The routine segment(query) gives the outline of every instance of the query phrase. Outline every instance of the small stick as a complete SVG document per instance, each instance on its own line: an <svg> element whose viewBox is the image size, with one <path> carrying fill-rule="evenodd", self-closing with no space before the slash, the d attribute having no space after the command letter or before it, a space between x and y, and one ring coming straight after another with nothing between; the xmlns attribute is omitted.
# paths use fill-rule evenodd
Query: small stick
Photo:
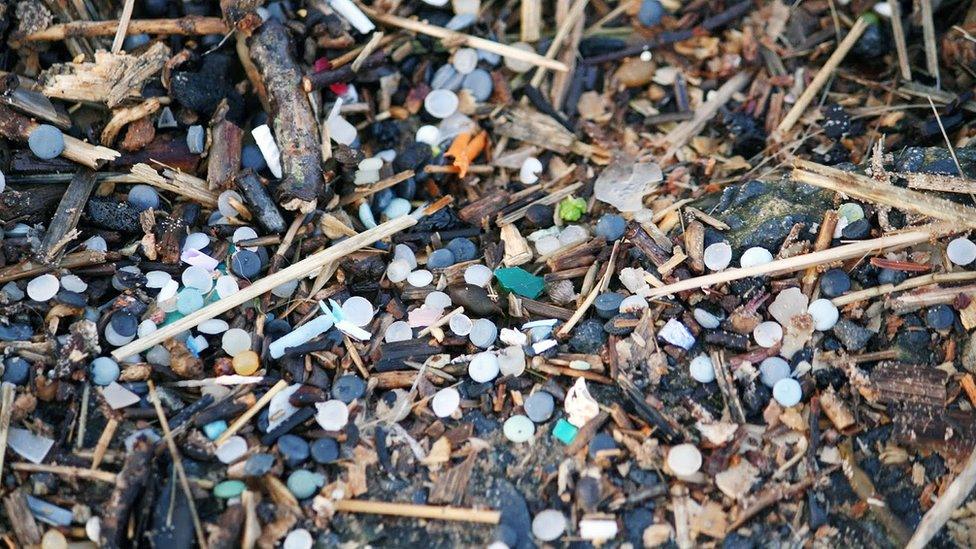
<svg viewBox="0 0 976 549"><path fill-rule="evenodd" d="M601 282L597 284L572 316L557 332L557 336L566 336L581 319L600 293L603 292L609 282L614 271L616 257L619 246L619 240L614 245L610 258L607 264L607 269Z"/></svg>
<svg viewBox="0 0 976 549"><path fill-rule="evenodd" d="M860 17L826 62L820 69L810 84L805 89L794 105L779 124L773 136L776 141L781 141L784 137L793 127L851 49L869 25L864 18Z"/></svg>
<svg viewBox="0 0 976 549"><path fill-rule="evenodd" d="M366 246L416 224L418 219L408 215L391 220L351 237L271 275L265 277L236 293L213 303L153 333L114 350L112 354L117 361L146 350L184 331L195 327L204 321L215 317L271 290L283 283L298 279L317 271L324 266Z"/></svg>
<svg viewBox="0 0 976 549"><path fill-rule="evenodd" d="M74 176L68 186L49 225L48 230L37 252L37 256L42 262L49 263L56 262L62 253L64 246L72 235L77 235L76 227L89 197L96 185L95 171L82 167Z"/></svg>
<svg viewBox="0 0 976 549"><path fill-rule="evenodd" d="M92 463L89 469L94 470L98 469L107 449L113 438L119 423L115 417L111 417L98 440L92 456Z"/></svg>
<svg viewBox="0 0 976 549"><path fill-rule="evenodd" d="M736 93L746 87L752 79L750 72L744 71L738 73L723 84L710 99L697 108L692 119L677 126L665 136L665 142L669 143L669 147L663 157L662 162L668 161L695 136L699 134L705 126L732 97Z"/></svg>
<svg viewBox="0 0 976 549"><path fill-rule="evenodd" d="M12 413L16 386L11 383L3 383L0 386L0 476L3 471L4 457L7 447L7 443Z"/></svg>
<svg viewBox="0 0 976 549"><path fill-rule="evenodd" d="M540 29L542 26L542 5L541 0L520 0L520 41L529 43L538 41L540 37Z"/></svg>
<svg viewBox="0 0 976 549"><path fill-rule="evenodd" d="M118 23L118 27L114 37L110 53L117 54L121 51L123 44L132 15L134 4L134 0L125 0L122 13Z"/></svg>
<svg viewBox="0 0 976 549"><path fill-rule="evenodd" d="M170 19L159 19L131 20L126 27L126 35L145 34L168 35L193 35L226 34L229 30L223 20L218 17L187 16L182 18ZM25 37L23 41L61 41L67 38L80 37L88 37L111 36L115 34L120 25L119 19L105 21L77 21L69 23L54 25L46 29L29 34Z"/></svg>
<svg viewBox="0 0 976 549"><path fill-rule="evenodd" d="M111 146L117 136L124 126L130 123L152 114L159 110L164 102L169 103L168 98L161 98L153 97L137 105L130 107L120 108L113 110L112 117L103 129L100 138L101 143L106 146Z"/></svg>
<svg viewBox="0 0 976 549"><path fill-rule="evenodd" d="M336 511L342 512L376 514L415 518L498 524L501 518L501 512L493 510L464 508L456 507L398 503L378 501L345 499L334 502L334 507Z"/></svg>
<svg viewBox="0 0 976 549"><path fill-rule="evenodd" d="M482 38L454 31L424 22L379 12L363 6L363 10L375 20L386 25L424 34L450 42L497 54L507 58L526 62L541 67L562 72L568 70L567 66L563 63L550 59L538 54Z"/></svg>
<svg viewBox="0 0 976 549"><path fill-rule="evenodd" d="M931 284L943 282L958 282L976 279L976 272L970 271L960 271L951 273L933 273L909 279L896 286L892 284L885 284L859 291L847 293L832 299L832 303L837 307L879 296L912 289ZM964 290L956 288L956 292L960 293Z"/></svg>
<svg viewBox="0 0 976 549"><path fill-rule="evenodd" d="M733 377L724 358L724 353L717 351L712 351L710 356L717 383L723 395L731 417L736 422L740 424L746 424L746 416L737 392Z"/></svg>
<svg viewBox="0 0 976 549"><path fill-rule="evenodd" d="M108 259L118 259L118 254L110 254L102 252L85 250L66 255L59 264L55 265L29 261L24 262L0 269L0 284L46 273L59 269L72 269L105 263Z"/></svg>
<svg viewBox="0 0 976 549"><path fill-rule="evenodd" d="M546 53L546 59L554 59L560 48L576 23L584 13L588 0L577 0L558 29ZM537 88L542 82L547 72L540 67L530 81L531 86ZM569 67L565 67L561 72L567 72Z"/></svg>
<svg viewBox="0 0 976 549"><path fill-rule="evenodd" d="M414 176L414 171L410 170L406 170L387 178L379 181L368 186L356 189L352 194L345 196L340 199L340 206L351 204L361 199L388 188L396 185Z"/></svg>
<svg viewBox="0 0 976 549"><path fill-rule="evenodd" d="M660 297L688 290L700 289L744 278L799 271L809 267L841 260L861 257L867 254L887 248L907 246L926 242L939 232L933 229L912 231L849 244L826 250L774 261L764 264L746 268L738 268L684 280L652 289L648 296L651 298Z"/></svg>
<svg viewBox="0 0 976 549"><path fill-rule="evenodd" d="M43 464L36 464L28 462L11 463L11 469L16 471L33 472L41 472L50 473L72 478L78 478L103 482L114 484L117 479L117 474L106 471L77 467Z"/></svg>
<svg viewBox="0 0 976 549"><path fill-rule="evenodd" d="M440 318L429 326L423 329L418 335L418 337L422 337L428 335L432 330L444 325L450 321L453 317L464 312L464 306L460 306Z"/></svg>
<svg viewBox="0 0 976 549"><path fill-rule="evenodd" d="M891 17L892 33L894 37L901 75L904 80L908 81L912 81L912 75L908 55L904 29L902 22L902 18L900 2L894 1L888 4L891 10Z"/></svg>
<svg viewBox="0 0 976 549"><path fill-rule="evenodd" d="M370 39L356 57L351 66L352 71L355 73L359 72L362 65L366 58L370 56L380 44L384 36L384 32L378 31L373 33Z"/></svg>
<svg viewBox="0 0 976 549"><path fill-rule="evenodd" d="M919 0L921 15L921 21L923 29L923 36L927 70L936 82L936 87L941 87L940 74L938 58L938 47L936 39L933 17L933 8L931 0Z"/></svg>
<svg viewBox="0 0 976 549"><path fill-rule="evenodd" d="M267 405L276 394L287 388L289 384L284 380L279 380L276 384L269 389L264 395L230 425L214 442L215 446L219 446L225 442L238 431L255 415L265 406Z"/></svg>
<svg viewBox="0 0 976 549"><path fill-rule="evenodd" d="M172 463L178 477L186 498L196 533L198 544L204 549L208 547L206 538L197 511L192 491L177 447L157 393L152 379L147 381L150 397L163 430L165 440L172 458Z"/></svg>
<svg viewBox="0 0 976 549"><path fill-rule="evenodd" d="M85 383L82 393L82 397L80 405L80 410L78 424L75 441L75 448L76 452L82 449L86 430L90 396L91 385Z"/></svg>
<svg viewBox="0 0 976 549"><path fill-rule="evenodd" d="M145 163L139 163L132 166L130 172L132 176L142 183L178 194L203 205L213 208L217 207L218 193L209 189L206 183L202 184L195 184L197 180L185 177L178 181L171 179L159 174L155 169Z"/></svg>

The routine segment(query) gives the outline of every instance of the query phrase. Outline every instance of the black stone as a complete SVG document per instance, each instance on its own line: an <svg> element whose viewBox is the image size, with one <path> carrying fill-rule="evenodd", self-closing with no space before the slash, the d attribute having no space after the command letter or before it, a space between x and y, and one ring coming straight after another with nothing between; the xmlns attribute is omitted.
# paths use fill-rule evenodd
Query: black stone
<svg viewBox="0 0 976 549"><path fill-rule="evenodd" d="M863 349L874 335L874 333L848 319L840 319L833 328L834 334L848 351L854 351Z"/></svg>
<svg viewBox="0 0 976 549"><path fill-rule="evenodd" d="M473 315L480 317L488 316L497 312L499 307L490 299L487 292L484 288L470 284L455 284L447 288L447 292L451 298L453 305L462 306Z"/></svg>
<svg viewBox="0 0 976 549"><path fill-rule="evenodd" d="M85 210L88 217L93 224L105 229L129 233L141 232L139 217L140 212L135 208L126 202L118 202L109 198L97 197L91 197L86 205Z"/></svg>
<svg viewBox="0 0 976 549"><path fill-rule="evenodd" d="M569 345L575 352L589 354L598 352L602 347L606 338L606 333L601 322L593 319L589 319L580 323L573 332L573 336L569 341Z"/></svg>
<svg viewBox="0 0 976 549"><path fill-rule="evenodd" d="M820 281L820 286L822 295L829 298L840 296L850 290L851 286L851 280L847 273L840 269L833 268L821 275Z"/></svg>
<svg viewBox="0 0 976 549"><path fill-rule="evenodd" d="M554 222L554 209L553 205L534 204L526 210L525 219L529 227L539 229L547 228L552 226Z"/></svg>

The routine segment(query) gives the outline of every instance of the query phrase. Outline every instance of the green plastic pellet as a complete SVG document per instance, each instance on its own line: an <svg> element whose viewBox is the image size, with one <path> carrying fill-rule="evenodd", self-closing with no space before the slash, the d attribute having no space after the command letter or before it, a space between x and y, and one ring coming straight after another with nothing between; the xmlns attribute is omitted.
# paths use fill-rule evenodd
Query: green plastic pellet
<svg viewBox="0 0 976 549"><path fill-rule="evenodd" d="M559 204L559 208L558 210L560 218L567 221L577 221L586 211L586 200L582 198L565 197Z"/></svg>

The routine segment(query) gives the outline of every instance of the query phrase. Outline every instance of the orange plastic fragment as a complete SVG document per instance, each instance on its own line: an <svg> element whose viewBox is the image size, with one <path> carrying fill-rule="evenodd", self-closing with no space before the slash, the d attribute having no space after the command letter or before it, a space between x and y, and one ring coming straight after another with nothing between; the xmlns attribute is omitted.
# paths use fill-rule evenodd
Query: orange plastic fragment
<svg viewBox="0 0 976 549"><path fill-rule="evenodd" d="M456 158L463 154L468 144L471 140L471 134L467 132L461 132L454 140L447 151L445 152L445 156L450 156Z"/></svg>
<svg viewBox="0 0 976 549"><path fill-rule="evenodd" d="M460 155L455 156L454 164L459 170L459 176L463 178L466 174L469 167L473 160L479 156L485 148L487 143L487 131L482 131L467 143L464 152Z"/></svg>

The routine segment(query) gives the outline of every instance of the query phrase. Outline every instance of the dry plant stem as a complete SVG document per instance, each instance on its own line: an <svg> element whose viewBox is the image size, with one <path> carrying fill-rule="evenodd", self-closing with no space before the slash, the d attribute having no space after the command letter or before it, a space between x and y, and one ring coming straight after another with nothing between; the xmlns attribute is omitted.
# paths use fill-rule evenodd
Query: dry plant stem
<svg viewBox="0 0 976 549"><path fill-rule="evenodd" d="M41 472L50 473L70 478L77 478L104 482L112 484L116 482L117 478L117 474L106 471L77 467L43 464L36 464L28 462L11 463L11 469L16 471L31 472Z"/></svg>
<svg viewBox="0 0 976 549"><path fill-rule="evenodd" d="M126 125L154 113L160 109L163 103L160 99L155 97L149 99L138 105L114 110L111 118L102 131L100 139L101 143L106 146L111 146L118 134L122 129Z"/></svg>
<svg viewBox="0 0 976 549"><path fill-rule="evenodd" d="M933 18L933 8L931 0L919 0L920 9L927 70L931 76L935 79L937 87L941 85L938 57L938 46L935 33L935 28Z"/></svg>
<svg viewBox="0 0 976 549"><path fill-rule="evenodd" d="M115 417L111 417L98 440L92 456L92 463L90 467L91 470L97 470L114 436L119 423Z"/></svg>
<svg viewBox="0 0 976 549"><path fill-rule="evenodd" d="M291 54L291 40L287 29L280 23L272 20L264 23L253 36L250 42L250 54L260 74L268 94L273 128L277 144L281 151L282 178L279 189L279 202L285 208L306 213L312 211L325 185L324 176L321 167L321 145L317 122L308 99L301 89L302 71Z"/></svg>
<svg viewBox="0 0 976 549"><path fill-rule="evenodd" d="M918 527L905 547L909 549L922 549L940 530L958 507L964 503L976 484L976 451L972 451L962 470L932 507L925 514L920 522Z"/></svg>
<svg viewBox="0 0 976 549"><path fill-rule="evenodd" d="M376 49L382 41L384 36L383 32L378 31L373 33L369 41L367 42L351 64L351 68L354 73L358 72L364 62Z"/></svg>
<svg viewBox="0 0 976 549"><path fill-rule="evenodd" d="M193 522L198 542L201 548L208 549L207 541L200 521L192 491L177 447L171 430L152 380L150 378L147 383L152 402L164 433L165 440L172 458L172 462L187 501Z"/></svg>
<svg viewBox="0 0 976 549"><path fill-rule="evenodd" d="M417 32L454 43L497 54L507 58L523 61L541 67L558 71L567 71L566 65L538 54L482 38L454 31L420 21L378 12L370 8L359 6L374 20L385 25L401 28L413 32Z"/></svg>
<svg viewBox="0 0 976 549"><path fill-rule="evenodd" d="M572 30L576 23L582 16L589 0L576 0L576 1L564 20L559 27L555 36L546 53L546 59L554 59L566 38ZM529 81L532 86L537 88L542 82L546 74L545 68L538 68L533 78ZM567 66L560 72L568 72L568 66Z"/></svg>
<svg viewBox="0 0 976 549"><path fill-rule="evenodd" d="M971 179L939 174L915 173L899 174L906 179L908 188L913 189L966 194L976 193L976 180Z"/></svg>
<svg viewBox="0 0 976 549"><path fill-rule="evenodd" d="M4 460L4 455L6 451L15 393L16 386L11 383L3 383L0 386L0 475L2 475Z"/></svg>
<svg viewBox="0 0 976 549"><path fill-rule="evenodd" d="M792 173L793 180L828 189L844 195L917 213L970 229L976 228L976 209L927 194L882 183L863 175L850 173L804 160L796 159L794 163L795 168Z"/></svg>
<svg viewBox="0 0 976 549"><path fill-rule="evenodd" d="M901 7L899 2L889 2L889 6L891 10L891 23L901 75L904 80L909 81L913 80L909 61L904 29L902 23L902 18Z"/></svg>
<svg viewBox="0 0 976 549"><path fill-rule="evenodd" d="M135 1L133 0L125 0L122 13L120 17L118 25L111 48L111 52L115 54L119 53L122 49L124 39L126 35L131 19Z"/></svg>
<svg viewBox="0 0 976 549"><path fill-rule="evenodd" d="M50 265L38 262L28 261L0 269L0 284L46 273L61 268L70 269L100 264L108 260L118 258L117 254L107 254L103 252L91 251L85 251L70 253L64 257L58 265Z"/></svg>
<svg viewBox="0 0 976 549"><path fill-rule="evenodd" d="M160 174L148 164L138 163L131 168L131 175L141 182L185 197L215 209L217 205L218 194L214 191L208 189L206 185L189 184L186 180L177 182Z"/></svg>
<svg viewBox="0 0 976 549"><path fill-rule="evenodd" d="M238 431L246 425L248 421L269 403L276 394L288 387L288 383L284 380L279 380L276 384L269 389L264 395L230 425L215 441L215 445L219 446L225 442Z"/></svg>
<svg viewBox="0 0 976 549"><path fill-rule="evenodd" d="M567 336L573 328L582 318L600 293L604 291L610 280L613 273L617 254L619 247L619 241L616 241L607 264L605 273L599 284L595 286L570 319L557 331L557 335L563 337Z"/></svg>
<svg viewBox="0 0 976 549"><path fill-rule="evenodd" d="M835 51L817 73L813 80L805 89L794 105L780 123L773 135L773 140L782 141L785 136L793 127L851 49L869 25L863 17L858 19L845 37L838 45Z"/></svg>
<svg viewBox="0 0 976 549"><path fill-rule="evenodd" d="M736 93L740 91L748 85L752 78L749 72L744 71L737 74L725 82L716 92L713 97L697 108L692 119L682 123L669 132L663 140L670 144L661 161L666 162L673 158L675 154L693 138L701 133L705 126L732 97Z"/></svg>
<svg viewBox="0 0 976 549"><path fill-rule="evenodd" d="M145 438L139 437L135 442L131 451L127 453L122 469L118 474L112 494L100 513L101 525L99 540L101 547L121 547L126 546L128 526L132 510L149 478L152 455L151 446Z"/></svg>
<svg viewBox="0 0 976 549"><path fill-rule="evenodd" d="M909 279L897 285L886 284L842 295L832 299L832 303L838 307L871 298L896 292L908 290L931 284L947 282L960 282L976 279L976 272L970 271L961 271L949 273L934 273ZM964 293L967 288L949 288L938 291L945 293L941 295L932 292L933 296L940 297L949 297L953 298L960 293ZM914 297L923 302L929 294L922 294L917 296L905 296L897 298L906 306ZM891 306L895 308L900 304L896 303Z"/></svg>
<svg viewBox="0 0 976 549"><path fill-rule="evenodd" d="M216 316L234 308L273 289L283 283L301 278L317 271L324 266L366 246L416 224L417 220L411 216L404 216L384 223L323 250L270 276L265 277L236 293L209 305L145 337L136 340L113 351L112 355L117 361L146 350L157 344Z"/></svg>
<svg viewBox="0 0 976 549"><path fill-rule="evenodd" d="M835 248L774 261L761 265L745 268L738 268L684 280L657 288L652 289L648 297L660 297L684 291L704 288L744 278L799 271L810 267L842 260L857 258L884 249L907 246L925 242L948 228L940 227L938 229L916 230L840 246Z"/></svg>
<svg viewBox="0 0 976 549"><path fill-rule="evenodd" d="M340 206L346 206L385 189L392 187L414 176L414 171L410 170L406 170L390 177L379 181L368 186L356 189L352 194L345 196L340 199Z"/></svg>
<svg viewBox="0 0 976 549"><path fill-rule="evenodd" d="M418 335L419 338L427 335L433 330L448 323L453 317L464 312L464 308L459 306L455 309L439 318L439 319L421 331Z"/></svg>
<svg viewBox="0 0 976 549"><path fill-rule="evenodd" d="M229 181L239 171L243 138L243 130L233 122L226 119L229 108L227 102L222 102L213 116L211 123L211 130L212 140L208 156L207 176L206 178L209 189L213 190L225 188Z"/></svg>
<svg viewBox="0 0 976 549"><path fill-rule="evenodd" d="M168 19L131 20L126 28L126 35L145 34L168 35L193 35L226 34L229 30L221 18L213 17L187 16L182 18ZM59 41L74 37L86 37L113 36L119 27L119 20L95 21L79 21L51 26L44 30L33 33L24 37L24 41Z"/></svg>
<svg viewBox="0 0 976 549"><path fill-rule="evenodd" d="M538 41L540 37L540 29L542 25L542 4L541 0L520 0L520 37L521 41L530 43Z"/></svg>
<svg viewBox="0 0 976 549"><path fill-rule="evenodd" d="M499 524L501 517L500 511L440 506L398 503L379 501L344 499L334 502L335 511L342 512L376 514L425 519L471 522L490 524Z"/></svg>

